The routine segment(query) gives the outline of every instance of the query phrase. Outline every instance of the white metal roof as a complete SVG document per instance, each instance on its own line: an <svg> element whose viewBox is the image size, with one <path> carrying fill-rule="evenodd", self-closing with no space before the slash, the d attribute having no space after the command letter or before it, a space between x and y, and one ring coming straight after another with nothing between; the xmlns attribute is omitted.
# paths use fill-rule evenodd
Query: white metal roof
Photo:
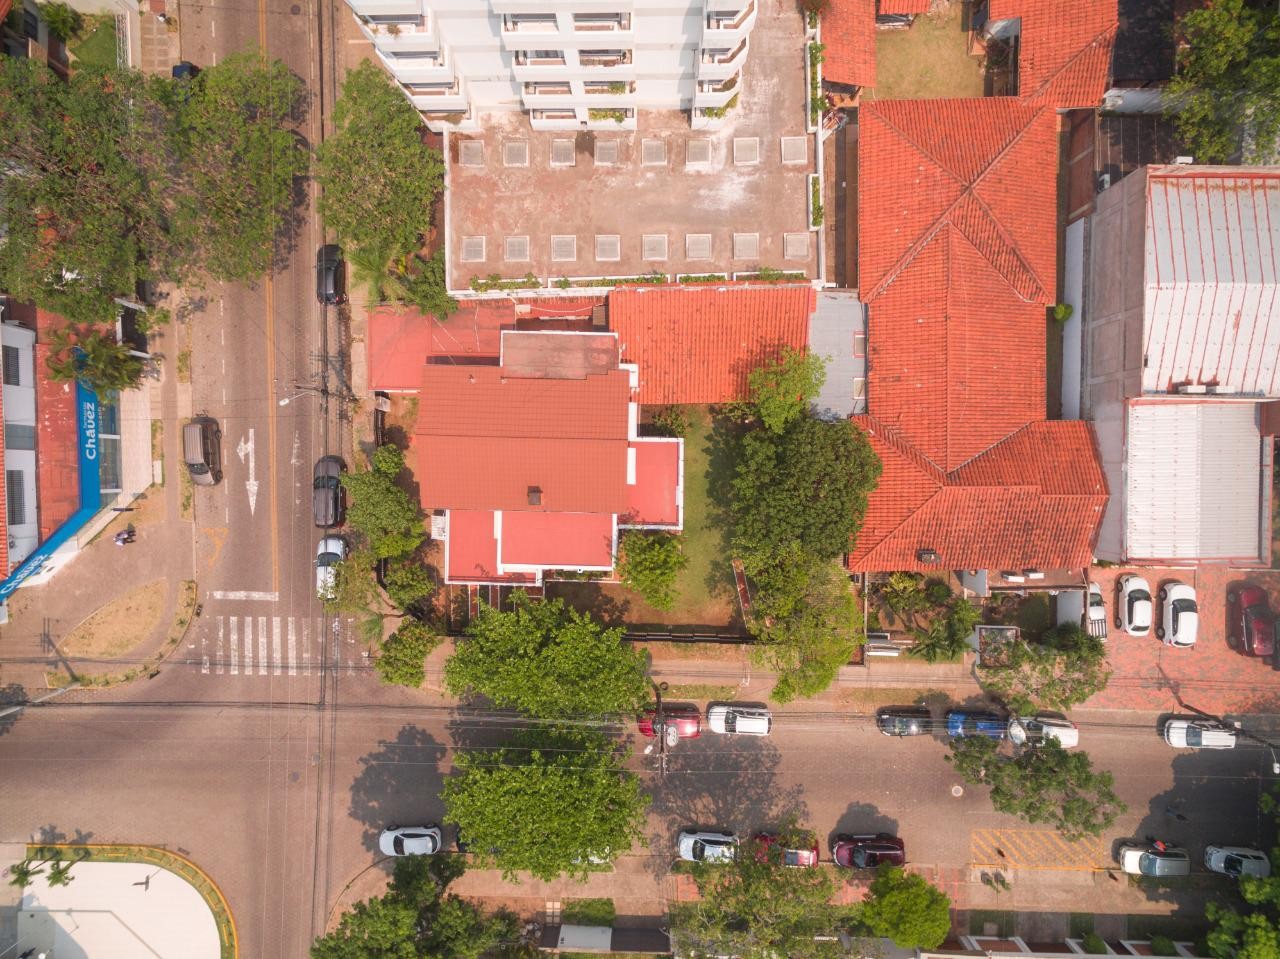
<svg viewBox="0 0 1280 959"><path fill-rule="evenodd" d="M1128 408L1127 429L1125 524L1125 554L1131 559L1184 559L1255 558L1261 554L1260 529L1266 494L1262 480L1262 438L1258 427L1258 404L1226 400L1176 401L1133 401Z"/></svg>
<svg viewBox="0 0 1280 959"><path fill-rule="evenodd" d="M1184 384L1216 386L1219 393L1280 397L1280 168L1170 166L1148 169L1145 255L1144 392L1169 392Z"/></svg>

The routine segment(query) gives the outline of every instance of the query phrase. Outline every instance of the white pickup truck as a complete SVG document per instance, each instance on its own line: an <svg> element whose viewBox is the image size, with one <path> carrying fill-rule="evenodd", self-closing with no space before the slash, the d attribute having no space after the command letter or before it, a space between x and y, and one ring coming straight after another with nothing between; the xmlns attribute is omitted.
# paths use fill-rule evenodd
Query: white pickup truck
<svg viewBox="0 0 1280 959"><path fill-rule="evenodd" d="M1059 623L1072 622L1080 624L1090 635L1105 641L1107 637L1108 629L1106 606L1101 588L1096 582L1089 582L1085 588L1060 591L1057 596L1057 619Z"/></svg>

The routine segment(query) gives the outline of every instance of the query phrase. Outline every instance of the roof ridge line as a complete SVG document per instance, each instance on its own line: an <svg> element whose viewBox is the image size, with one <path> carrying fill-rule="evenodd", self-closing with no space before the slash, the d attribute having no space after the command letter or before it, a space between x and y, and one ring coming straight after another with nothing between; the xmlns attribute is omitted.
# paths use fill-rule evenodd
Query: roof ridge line
<svg viewBox="0 0 1280 959"><path fill-rule="evenodd" d="M901 529L905 526L908 521L913 518L949 487L944 484L940 486L900 521L878 538L877 542L870 548L861 561L865 563L870 556ZM861 526L858 533L862 532Z"/></svg>
<svg viewBox="0 0 1280 959"><path fill-rule="evenodd" d="M1023 432L1040 423L1050 422L1046 419L1038 419L1025 423L1017 429L1001 438L987 447L975 453L968 459L959 464L946 475L949 482L954 474L970 465L976 460L985 456ZM1059 421L1063 422L1074 422L1072 421Z"/></svg>
<svg viewBox="0 0 1280 959"><path fill-rule="evenodd" d="M1078 47L1076 51L1050 76L1045 79L1035 92L1025 99L1034 100L1041 97L1045 92L1047 87L1055 81L1071 66L1076 62L1101 39L1108 35L1118 32L1118 20Z"/></svg>
<svg viewBox="0 0 1280 959"><path fill-rule="evenodd" d="M1012 251L1016 260L1024 268L1036 287L1043 293L1048 294L1044 284L1023 255L1019 246L1006 231L1001 221L994 213L988 204L975 191L971 194L974 201L980 205L995 226L1001 238ZM952 224L961 233L973 248L991 267L995 273L1003 279L1020 301L1033 305L1040 305L1043 301L1028 298L1011 282L1004 272L978 245L959 223Z"/></svg>

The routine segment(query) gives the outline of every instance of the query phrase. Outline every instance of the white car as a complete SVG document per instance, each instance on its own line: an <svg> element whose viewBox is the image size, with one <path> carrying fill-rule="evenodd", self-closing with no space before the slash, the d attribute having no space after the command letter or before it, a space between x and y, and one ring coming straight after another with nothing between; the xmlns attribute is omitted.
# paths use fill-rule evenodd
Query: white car
<svg viewBox="0 0 1280 959"><path fill-rule="evenodd" d="M1090 581L1087 593L1086 628L1089 634L1105 642L1107 638L1108 630L1105 601L1100 584Z"/></svg>
<svg viewBox="0 0 1280 959"><path fill-rule="evenodd" d="M439 852L442 847L442 832L436 825L414 827L388 826L379 836L379 849L386 856L431 855Z"/></svg>
<svg viewBox="0 0 1280 959"><path fill-rule="evenodd" d="M1168 719L1164 727L1163 736L1168 745L1177 748L1231 749L1236 747L1237 737L1236 731L1212 720L1179 718Z"/></svg>
<svg viewBox="0 0 1280 959"><path fill-rule="evenodd" d="M1190 857L1185 849L1166 847L1162 849L1155 845L1125 843L1119 848L1119 860L1123 872L1132 875L1155 877L1185 876L1190 874Z"/></svg>
<svg viewBox="0 0 1280 959"><path fill-rule="evenodd" d="M1156 630L1156 635L1168 645L1183 648L1194 646L1197 637L1198 625L1198 610L1194 588L1176 580L1167 584L1159 590L1159 599L1162 605L1162 624Z"/></svg>
<svg viewBox="0 0 1280 959"><path fill-rule="evenodd" d="M1065 749L1077 746L1079 742L1079 734L1078 727L1067 719L1047 714L1039 714L1029 717L1014 717L1010 719L1008 729L1009 740L1018 745L1039 745L1049 739L1053 739Z"/></svg>
<svg viewBox="0 0 1280 959"><path fill-rule="evenodd" d="M678 844L679 855L682 860L694 862L726 862L736 860L738 840L734 833L686 830L679 833Z"/></svg>
<svg viewBox="0 0 1280 959"><path fill-rule="evenodd" d="M336 565L346 558L347 544L343 538L334 536L321 538L317 548L315 564L316 576L316 591L319 598L327 601L334 599L336 579Z"/></svg>
<svg viewBox="0 0 1280 959"><path fill-rule="evenodd" d="M711 731L718 734L766 736L770 733L772 723L770 710L764 706L751 706L729 703L710 704L707 710L707 721Z"/></svg>
<svg viewBox="0 0 1280 959"><path fill-rule="evenodd" d="M1152 627L1153 604L1148 582L1140 576L1130 574L1121 577L1119 581L1120 599L1120 607L1117 611L1116 626L1133 636L1146 636Z"/></svg>
<svg viewBox="0 0 1280 959"><path fill-rule="evenodd" d="M1205 848L1204 864L1210 871L1238 878L1244 876L1267 878L1271 873L1271 865L1268 857L1260 850L1244 847L1210 845Z"/></svg>

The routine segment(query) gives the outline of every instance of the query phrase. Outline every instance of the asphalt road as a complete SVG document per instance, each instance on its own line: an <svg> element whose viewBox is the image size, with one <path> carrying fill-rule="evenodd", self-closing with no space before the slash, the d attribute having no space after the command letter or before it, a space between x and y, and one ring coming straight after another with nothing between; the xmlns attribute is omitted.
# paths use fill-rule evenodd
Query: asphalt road
<svg viewBox="0 0 1280 959"><path fill-rule="evenodd" d="M443 813L438 797L453 741L483 742L500 734L501 724L472 720L405 695L380 693L371 677L357 673L342 675L340 705L319 710L314 702L243 702L233 677L201 674L196 666L171 670L142 690L154 702L66 703L31 709L0 738L0 760L7 772L3 805L7 839L41 830L70 837L167 845L189 854L220 883L236 915L244 956L301 957L348 882L378 861L375 837L384 824L438 821ZM1270 773L1270 758L1259 748L1173 753L1149 724L1082 723L1082 742L1099 767L1112 770L1129 811L1103 840L1073 846L991 810L984 789L952 790L959 782L944 761L945 747L938 739L893 740L877 734L870 718L831 713L781 713L769 739L733 739L709 735L679 744L663 780L637 748L631 761L651 787L650 850L627 857L618 868L659 897L678 830L693 824L734 828L745 835L794 811L826 841L836 831L892 831L904 837L911 861L949 868L988 863L1034 869L1043 881L1107 865L1116 838L1150 835L1188 845L1196 857L1205 842L1258 843L1256 807L1262 772ZM167 703L198 687L204 702ZM1188 821L1180 822L1164 813L1171 803ZM317 723L317 716L332 717L333 728Z"/></svg>

